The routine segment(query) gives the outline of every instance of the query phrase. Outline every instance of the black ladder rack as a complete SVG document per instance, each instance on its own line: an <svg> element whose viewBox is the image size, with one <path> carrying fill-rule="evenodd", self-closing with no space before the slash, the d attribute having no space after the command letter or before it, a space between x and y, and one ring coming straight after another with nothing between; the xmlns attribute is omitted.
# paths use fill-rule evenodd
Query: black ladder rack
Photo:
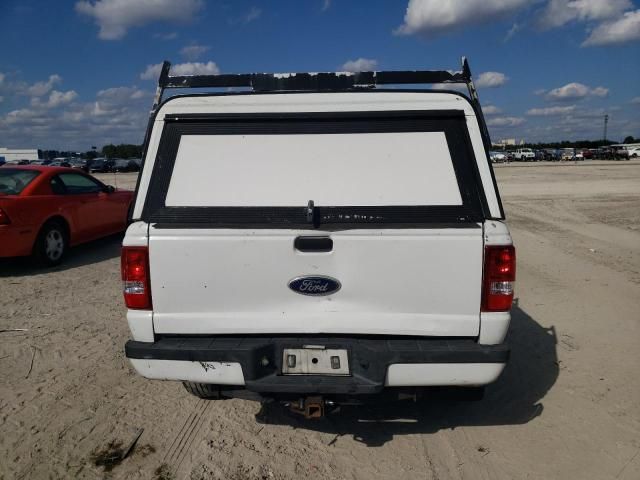
<svg viewBox="0 0 640 480"><path fill-rule="evenodd" d="M342 72L298 73L259 73L170 76L171 63L167 60L163 62L158 82L157 90L151 114L153 116L161 103L165 89L190 88L249 88L254 92L319 91L345 91L357 89L373 89L378 86L389 85L446 84L466 84L470 99L479 121L486 150L488 151L491 145L489 134L484 118L476 89L473 83L470 68L466 57L461 57L461 70L454 72L442 70L392 71Z"/></svg>

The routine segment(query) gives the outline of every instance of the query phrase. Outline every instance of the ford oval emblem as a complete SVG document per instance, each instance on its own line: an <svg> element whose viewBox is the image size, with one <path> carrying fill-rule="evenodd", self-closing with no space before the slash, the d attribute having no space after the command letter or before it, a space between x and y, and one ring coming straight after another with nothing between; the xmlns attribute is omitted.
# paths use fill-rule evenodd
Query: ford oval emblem
<svg viewBox="0 0 640 480"><path fill-rule="evenodd" d="M333 294L341 289L341 283L337 280L331 277L325 276L302 276L291 280L288 285L290 289L299 294L311 296L321 296Z"/></svg>

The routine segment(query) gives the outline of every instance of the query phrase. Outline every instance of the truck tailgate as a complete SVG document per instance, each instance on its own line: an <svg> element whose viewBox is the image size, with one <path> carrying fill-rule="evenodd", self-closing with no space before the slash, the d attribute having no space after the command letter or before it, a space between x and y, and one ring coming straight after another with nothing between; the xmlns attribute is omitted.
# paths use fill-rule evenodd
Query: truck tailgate
<svg viewBox="0 0 640 480"><path fill-rule="evenodd" d="M442 336L478 336L483 252L482 228L477 224L458 225L454 228L351 230L338 231L269 229L157 228L152 224L149 231L149 247L154 329L156 333L203 334L227 334L340 333ZM333 276L343 287L333 294L325 296L306 296L292 291L288 285L293 278L307 275ZM297 236L329 236L334 241L331 252L299 252L293 245Z"/></svg>

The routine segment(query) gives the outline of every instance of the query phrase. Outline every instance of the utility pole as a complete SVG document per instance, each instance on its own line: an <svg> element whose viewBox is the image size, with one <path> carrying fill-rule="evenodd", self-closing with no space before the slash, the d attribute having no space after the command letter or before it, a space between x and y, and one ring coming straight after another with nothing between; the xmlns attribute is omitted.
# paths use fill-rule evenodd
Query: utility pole
<svg viewBox="0 0 640 480"><path fill-rule="evenodd" d="M604 134L603 139L605 144L607 140L607 128L609 116L608 114L605 114L604 119Z"/></svg>

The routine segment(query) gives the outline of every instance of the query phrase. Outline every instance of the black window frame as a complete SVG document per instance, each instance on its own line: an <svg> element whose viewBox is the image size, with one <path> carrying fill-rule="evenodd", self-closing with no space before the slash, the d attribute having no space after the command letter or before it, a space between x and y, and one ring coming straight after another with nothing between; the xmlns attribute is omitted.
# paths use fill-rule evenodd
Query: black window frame
<svg viewBox="0 0 640 480"><path fill-rule="evenodd" d="M141 217L144 222L153 223L156 228L273 228L334 230L339 229L363 229L375 227L394 228L419 228L445 224L478 223L491 217L480 177L463 110L412 110L406 111L334 112L193 114L165 115L163 129ZM310 218L308 205L276 206L166 206L166 198L182 135L321 134L342 133L388 133L392 132L444 132L450 151L462 204L449 206L340 206L314 205Z"/></svg>

